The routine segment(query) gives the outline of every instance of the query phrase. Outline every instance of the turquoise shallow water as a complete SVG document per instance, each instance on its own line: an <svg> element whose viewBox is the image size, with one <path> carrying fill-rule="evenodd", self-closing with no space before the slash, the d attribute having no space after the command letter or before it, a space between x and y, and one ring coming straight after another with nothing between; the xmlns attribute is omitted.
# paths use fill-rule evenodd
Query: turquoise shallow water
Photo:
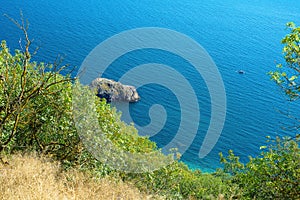
<svg viewBox="0 0 300 200"><path fill-rule="evenodd" d="M203 159L198 159L198 152L209 125L211 107L209 93L203 80L192 71L184 71L190 66L185 60L171 53L150 49L131 52L117 59L104 74L104 76L117 80L128 70L138 65L153 62L165 64L171 66L183 74L194 87L201 110L201 118L197 135L191 146L181 159L193 168L199 168L205 171L210 171L220 166L218 154L221 151L225 152L229 149L233 149L245 162L248 155L255 155L259 153L259 147L265 143L265 136L269 135L273 136L293 133L282 130L281 126L286 127L294 123L286 118L277 111L289 111L298 115L300 110L298 105L285 102L285 98L277 87L269 79L266 73L275 67L275 63L282 61L280 40L286 34L285 23L289 21L293 21L300 26L300 5L297 0L285 1L213 1L200 2L195 0L189 1L166 0L162 1L111 1L91 0L87 1L71 0L60 1L32 0L30 1L1 1L0 14L8 13L12 18L18 18L20 8L31 23L29 34L41 48L35 59L47 62L53 62L58 54L65 55L65 62L73 65L80 66L84 59L93 48L101 42L117 33L130 29L144 27L157 27L168 28L182 33L192 38L204 47L214 60L223 78L227 96L227 114L224 129L218 142L210 154ZM147 125L150 121L148 111L151 105L159 103L165 107L168 114L167 123L161 132L151 138L161 147L167 144L177 130L181 114L176 96L167 88L153 84L143 86L138 90L143 99L130 107L135 123L141 126ZM0 17L0 38L6 40L11 49L19 48L19 39L22 35L12 23L4 17ZM241 69L245 71L243 75L235 72ZM192 107L190 112L194 112Z"/></svg>

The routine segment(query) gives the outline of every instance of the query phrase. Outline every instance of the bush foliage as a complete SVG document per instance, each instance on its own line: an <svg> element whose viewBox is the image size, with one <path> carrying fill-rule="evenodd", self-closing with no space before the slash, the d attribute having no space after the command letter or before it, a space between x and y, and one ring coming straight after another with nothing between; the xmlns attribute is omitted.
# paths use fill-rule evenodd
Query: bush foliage
<svg viewBox="0 0 300 200"><path fill-rule="evenodd" d="M299 145L300 137L293 139L281 139L277 136L276 140L270 141L270 145L267 147L263 146L262 149L267 148L267 150L261 152L260 156L253 158L249 157L250 161L245 164L240 163L238 158L231 150L226 159L221 153L221 162L224 163L224 169L226 173L230 173L232 175L229 184L233 186L234 185L239 189L241 197L252 199L300 199L300 152Z"/></svg>

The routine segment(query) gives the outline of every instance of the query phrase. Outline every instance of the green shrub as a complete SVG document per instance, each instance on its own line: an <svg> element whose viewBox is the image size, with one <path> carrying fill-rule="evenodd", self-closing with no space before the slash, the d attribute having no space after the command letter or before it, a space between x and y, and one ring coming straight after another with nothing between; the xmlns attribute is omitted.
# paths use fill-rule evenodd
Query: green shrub
<svg viewBox="0 0 300 200"><path fill-rule="evenodd" d="M128 180L133 182L141 189L145 191L151 191L157 194L163 195L168 199L216 199L221 193L225 196L230 196L229 189L223 180L223 178L217 174L202 174L199 170L193 171L188 168L185 164L179 161L176 161L171 164L155 171L150 173L136 174L131 174L127 175L125 180Z"/></svg>
<svg viewBox="0 0 300 200"><path fill-rule="evenodd" d="M283 56L285 60L285 64L278 64L276 70L269 72L270 78L278 85L282 88L284 92L289 98L292 101L296 100L300 98L300 27L298 27L292 22L290 22L285 25L290 32L290 33L285 36L280 42L284 45L283 50Z"/></svg>
<svg viewBox="0 0 300 200"><path fill-rule="evenodd" d="M268 147L260 147L269 149L261 152L260 156L254 158L250 157L250 161L244 165L238 161L238 157L234 155L230 150L227 159L221 153L221 162L224 163L224 168L225 172L230 173L232 176L230 183L232 187L237 186L241 192L242 198L249 199L300 199L300 166L299 135L294 139L281 139L277 137Z"/></svg>
<svg viewBox="0 0 300 200"><path fill-rule="evenodd" d="M19 51L15 51L15 55L10 54L5 42L1 42L0 59L0 74L2 78L0 84L0 151L13 151L31 148L44 153L52 152L60 159L67 157L79 141L74 128L71 112L71 100L68 93L71 91L71 79L67 76L63 76L59 74L59 70L54 69L53 65L45 65L42 63L38 64L34 62L30 62L30 57L26 57L27 54Z"/></svg>

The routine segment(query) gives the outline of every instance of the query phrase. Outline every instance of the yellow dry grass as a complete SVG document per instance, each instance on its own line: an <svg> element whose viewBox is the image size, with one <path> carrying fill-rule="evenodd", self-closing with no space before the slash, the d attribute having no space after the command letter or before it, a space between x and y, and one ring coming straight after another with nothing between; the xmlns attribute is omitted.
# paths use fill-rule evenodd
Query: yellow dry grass
<svg viewBox="0 0 300 200"><path fill-rule="evenodd" d="M8 164L0 164L0 199L5 200L28 199L32 200L43 199L72 199L76 200L87 199L91 200L94 199L110 199L108 200L115 199L146 199L151 198L139 192L135 187L120 181L118 182L108 178L100 180L95 180L83 173L77 171L61 172L58 162L50 162L43 158L39 158L34 155L27 155L23 156L19 155L14 155L8 159Z"/></svg>

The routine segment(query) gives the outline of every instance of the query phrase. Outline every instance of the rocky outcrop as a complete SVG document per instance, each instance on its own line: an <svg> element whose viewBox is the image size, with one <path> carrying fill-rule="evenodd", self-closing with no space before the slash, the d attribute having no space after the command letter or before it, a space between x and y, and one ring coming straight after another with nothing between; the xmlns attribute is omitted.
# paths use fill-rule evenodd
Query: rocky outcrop
<svg viewBox="0 0 300 200"><path fill-rule="evenodd" d="M108 102L119 102L123 101L128 102L137 102L140 98L134 86L124 85L119 82L104 78L98 78L93 81L90 85L91 88L96 90L97 94L97 96L101 98L105 98Z"/></svg>

